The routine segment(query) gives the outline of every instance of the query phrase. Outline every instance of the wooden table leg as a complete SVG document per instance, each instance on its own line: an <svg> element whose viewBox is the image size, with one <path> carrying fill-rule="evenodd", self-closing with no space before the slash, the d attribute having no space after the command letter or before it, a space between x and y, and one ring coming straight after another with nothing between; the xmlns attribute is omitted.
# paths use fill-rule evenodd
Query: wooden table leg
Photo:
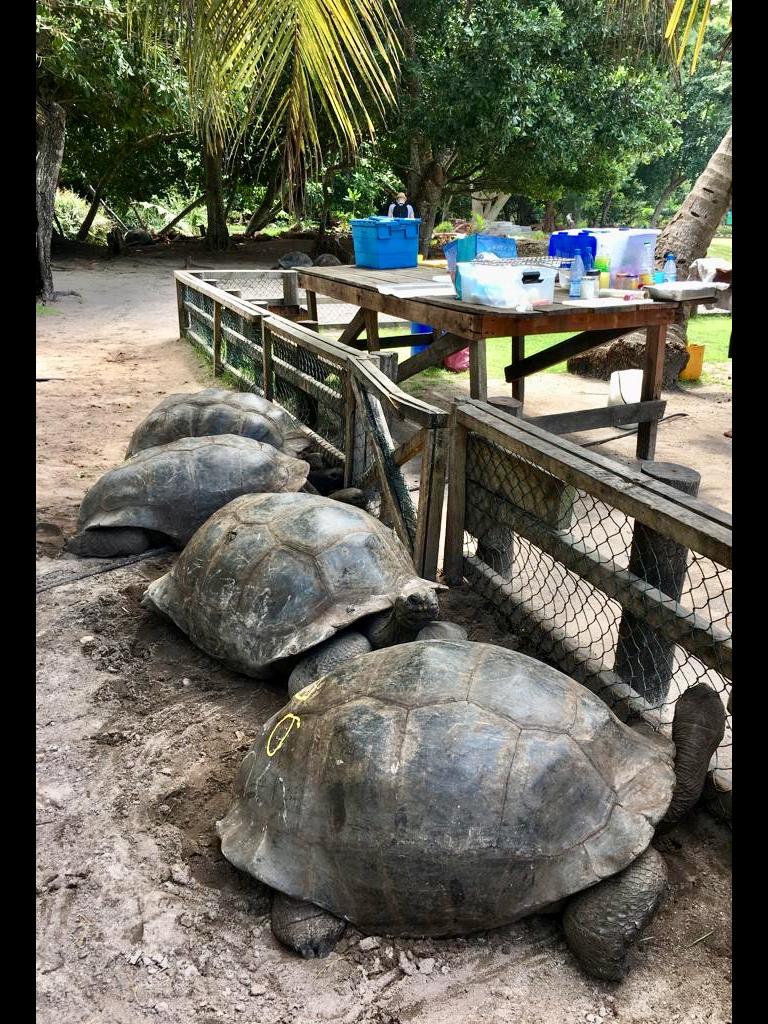
<svg viewBox="0 0 768 1024"><path fill-rule="evenodd" d="M379 351L380 347L378 325L378 311L370 309L363 309L367 344L367 351L372 352Z"/></svg>
<svg viewBox="0 0 768 1024"><path fill-rule="evenodd" d="M512 364L521 361L525 356L525 336L513 336L511 340L511 352ZM524 392L525 388L524 377L512 382L512 397L517 400L522 404L524 401Z"/></svg>
<svg viewBox="0 0 768 1024"><path fill-rule="evenodd" d="M308 319L318 321L317 308L317 300L315 292L308 289L306 291L308 315Z"/></svg>
<svg viewBox="0 0 768 1024"><path fill-rule="evenodd" d="M470 397L487 402L487 377L486 340L469 342L470 362Z"/></svg>
<svg viewBox="0 0 768 1024"><path fill-rule="evenodd" d="M641 395L641 401L656 400L660 398L664 364L667 326L663 324L647 327L646 335L645 361ZM655 452L658 420L639 424L636 451L637 458L643 460L653 460Z"/></svg>

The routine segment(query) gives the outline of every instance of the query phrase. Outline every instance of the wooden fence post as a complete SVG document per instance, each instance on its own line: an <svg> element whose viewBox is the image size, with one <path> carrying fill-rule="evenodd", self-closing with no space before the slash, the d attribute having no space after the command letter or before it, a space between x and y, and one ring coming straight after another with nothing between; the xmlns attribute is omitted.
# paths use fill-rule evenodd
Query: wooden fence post
<svg viewBox="0 0 768 1024"><path fill-rule="evenodd" d="M466 502L466 475L467 429L457 420L457 407L455 404L451 414L448 437L450 453L448 471L448 497L443 568L446 579L452 584L458 584L463 580L464 533Z"/></svg>
<svg viewBox="0 0 768 1024"><path fill-rule="evenodd" d="M179 327L179 333L180 339L184 339L189 320L188 315L184 306L184 286L181 281L176 280L177 304Z"/></svg>
<svg viewBox="0 0 768 1024"><path fill-rule="evenodd" d="M422 428L423 439L416 536L414 546L414 563L417 572L425 579L436 580L440 545L445 487L446 463L446 430L442 428Z"/></svg>
<svg viewBox="0 0 768 1024"><path fill-rule="evenodd" d="M282 278L283 286L283 302L286 307L299 307L299 297L298 278L295 270L288 270L283 272Z"/></svg>
<svg viewBox="0 0 768 1024"><path fill-rule="evenodd" d="M214 377L220 376L222 371L221 358L222 341L221 322L221 318L222 308L219 302L214 301L213 322L213 371Z"/></svg>
<svg viewBox="0 0 768 1024"><path fill-rule="evenodd" d="M624 609L620 623L613 671L652 705L658 705L667 697L674 668L674 642L645 620ZM686 578L688 551L686 547L665 537L644 524L635 522L628 570L676 601L680 599ZM657 480L694 497L698 494L701 477L697 471L677 464L649 462L641 466L641 471Z"/></svg>
<svg viewBox="0 0 768 1024"><path fill-rule="evenodd" d="M261 324L262 330L262 355L263 377L263 389L265 398L270 401L274 401L274 384L272 354L272 335L266 323L262 320Z"/></svg>

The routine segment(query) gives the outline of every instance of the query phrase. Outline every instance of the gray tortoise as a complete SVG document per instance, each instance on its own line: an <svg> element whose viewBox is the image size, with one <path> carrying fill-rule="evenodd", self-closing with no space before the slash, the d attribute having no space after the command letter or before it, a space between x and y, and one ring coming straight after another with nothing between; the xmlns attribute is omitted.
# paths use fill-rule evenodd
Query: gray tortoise
<svg viewBox="0 0 768 1024"><path fill-rule="evenodd" d="M291 693L353 655L413 638L421 627L438 617L436 591L441 585L418 578L408 552L390 529L361 509L313 494L282 494L247 495L231 502L212 517L192 538L172 570L149 586L142 603L170 618L198 647L242 673L257 678L272 676L276 669L293 669L288 686Z"/></svg>
<svg viewBox="0 0 768 1024"><path fill-rule="evenodd" d="M109 557L138 553L162 543L182 547L202 524L218 509L243 493L260 492L296 491L306 484L309 465L269 445L240 436L223 434L211 437L188 437L140 452L106 473L89 489L80 507L78 522L79 532L66 543L69 551L87 557Z"/></svg>
<svg viewBox="0 0 768 1024"><path fill-rule="evenodd" d="M268 722L243 761L235 784L236 800L217 826L223 854L232 864L274 889L271 924L278 940L307 957L327 955L349 921L370 934L448 936L503 926L538 911L554 912L565 899L564 928L568 944L586 971L605 980L623 977L627 951L659 905L667 883L663 857L650 845L657 823L677 821L699 797L710 757L723 734L724 712L718 695L701 683L679 699L674 723L675 765L670 749L622 724L602 700L561 673L529 657L493 645L449 640L421 640L356 657L302 690Z"/></svg>
<svg viewBox="0 0 768 1024"><path fill-rule="evenodd" d="M261 396L247 392L238 392L217 388L208 388L196 393L170 395L160 403L135 429L128 445L127 458L142 450L163 445L181 438L225 434L239 435L267 443L293 456L301 456L309 448L309 441L290 414Z"/></svg>

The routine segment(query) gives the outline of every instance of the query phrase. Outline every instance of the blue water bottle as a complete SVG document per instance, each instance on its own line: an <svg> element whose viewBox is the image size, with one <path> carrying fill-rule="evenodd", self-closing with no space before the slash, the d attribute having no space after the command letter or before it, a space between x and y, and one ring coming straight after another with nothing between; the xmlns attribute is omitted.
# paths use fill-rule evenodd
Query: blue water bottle
<svg viewBox="0 0 768 1024"><path fill-rule="evenodd" d="M585 271L580 249L576 249L571 267L570 284L569 297L577 299L581 298L581 286Z"/></svg>
<svg viewBox="0 0 768 1024"><path fill-rule="evenodd" d="M664 279L666 283L671 283L675 282L677 278L676 261L674 253L668 252L665 256L665 260L663 270Z"/></svg>

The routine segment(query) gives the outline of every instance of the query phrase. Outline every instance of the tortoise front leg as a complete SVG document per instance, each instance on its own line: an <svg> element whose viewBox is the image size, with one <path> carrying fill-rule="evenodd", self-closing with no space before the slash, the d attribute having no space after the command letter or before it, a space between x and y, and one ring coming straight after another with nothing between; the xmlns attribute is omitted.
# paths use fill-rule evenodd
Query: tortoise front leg
<svg viewBox="0 0 768 1024"><path fill-rule="evenodd" d="M273 933L280 943L298 953L306 959L327 957L342 935L346 926L346 922L310 902L294 899L277 891L273 897L271 913L271 925Z"/></svg>
<svg viewBox="0 0 768 1024"><path fill-rule="evenodd" d="M663 857L650 846L645 852L621 872L576 895L569 901L564 914L563 923L566 940L573 954L587 973L599 979L615 981L623 978L627 968L626 960L627 954L662 902L667 886L667 873Z"/></svg>

